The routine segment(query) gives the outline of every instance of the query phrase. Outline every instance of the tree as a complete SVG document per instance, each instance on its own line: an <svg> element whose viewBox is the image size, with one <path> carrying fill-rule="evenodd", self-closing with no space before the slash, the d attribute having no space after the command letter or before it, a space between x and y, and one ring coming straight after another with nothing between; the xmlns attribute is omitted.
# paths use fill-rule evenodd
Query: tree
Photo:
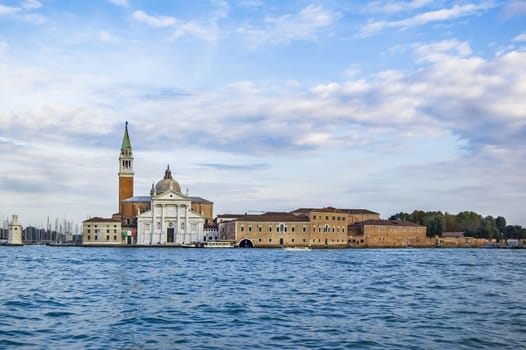
<svg viewBox="0 0 526 350"><path fill-rule="evenodd" d="M498 230L502 233L507 225L506 223L506 219L504 217L500 216L498 216L495 220L496 225Z"/></svg>
<svg viewBox="0 0 526 350"><path fill-rule="evenodd" d="M401 212L391 216L389 219L390 220L405 221L409 221L409 214L404 212Z"/></svg>
<svg viewBox="0 0 526 350"><path fill-rule="evenodd" d="M436 235L441 236L444 230L445 226L445 220L443 216L441 215L437 215L433 216L429 216L426 221L427 231L427 236L429 237L433 237Z"/></svg>
<svg viewBox="0 0 526 350"><path fill-rule="evenodd" d="M456 217L456 222L459 228L467 235L479 237L479 229L481 222L482 216L474 212L470 211L465 211L457 214Z"/></svg>
<svg viewBox="0 0 526 350"><path fill-rule="evenodd" d="M491 216L486 216L486 217L480 220L480 227L477 233L479 237L490 239L500 239L500 233L497 227L495 219Z"/></svg>
<svg viewBox="0 0 526 350"><path fill-rule="evenodd" d="M504 230L503 229L505 239L526 239L526 229L518 225L510 225L506 226Z"/></svg>

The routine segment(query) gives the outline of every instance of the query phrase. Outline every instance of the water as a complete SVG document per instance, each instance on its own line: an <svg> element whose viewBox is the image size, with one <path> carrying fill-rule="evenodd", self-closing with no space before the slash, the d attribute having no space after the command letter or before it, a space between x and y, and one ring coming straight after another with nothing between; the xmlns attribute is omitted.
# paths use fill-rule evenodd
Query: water
<svg viewBox="0 0 526 350"><path fill-rule="evenodd" d="M395 250L315 250L308 252L290 252L268 249L167 249L69 248L27 246L23 247L0 247L0 348L55 349L350 349L515 349L526 348L526 250L413 249Z"/></svg>

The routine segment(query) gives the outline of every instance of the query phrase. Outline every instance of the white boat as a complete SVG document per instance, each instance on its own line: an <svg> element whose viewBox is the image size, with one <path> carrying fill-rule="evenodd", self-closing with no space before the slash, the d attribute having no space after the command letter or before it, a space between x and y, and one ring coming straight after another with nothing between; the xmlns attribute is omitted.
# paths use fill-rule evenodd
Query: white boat
<svg viewBox="0 0 526 350"><path fill-rule="evenodd" d="M234 242L230 241L209 241L202 245L206 248L234 248Z"/></svg>
<svg viewBox="0 0 526 350"><path fill-rule="evenodd" d="M309 251L312 249L309 247L284 247L283 250L288 251Z"/></svg>

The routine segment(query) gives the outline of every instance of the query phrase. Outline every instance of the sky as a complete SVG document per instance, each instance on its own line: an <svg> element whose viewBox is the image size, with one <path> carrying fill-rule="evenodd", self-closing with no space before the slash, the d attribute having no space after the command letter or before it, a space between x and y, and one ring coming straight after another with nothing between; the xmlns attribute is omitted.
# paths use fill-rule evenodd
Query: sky
<svg viewBox="0 0 526 350"><path fill-rule="evenodd" d="M438 210L455 214L466 209L491 216L504 216L509 224L526 225L526 1L472 0L463 1L433 0L384 1L314 0L265 1L259 0L162 1L157 0L0 0L0 215L6 217L16 213L24 226L45 226L48 215L78 222L94 216L109 217L118 210L118 159L126 120L134 153L135 195L148 195L152 184L161 179L168 164L184 192L213 201L215 214L293 210L300 207L364 208L380 213L383 219L401 211Z"/></svg>

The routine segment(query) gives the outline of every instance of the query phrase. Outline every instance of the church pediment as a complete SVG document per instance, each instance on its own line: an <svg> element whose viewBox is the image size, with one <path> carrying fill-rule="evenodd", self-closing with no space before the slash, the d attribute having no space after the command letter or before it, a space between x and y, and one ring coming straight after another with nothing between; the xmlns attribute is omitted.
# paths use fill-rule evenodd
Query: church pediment
<svg viewBox="0 0 526 350"><path fill-rule="evenodd" d="M160 194L151 198L155 201L161 200L162 201L190 201L190 198L174 191L168 191Z"/></svg>

